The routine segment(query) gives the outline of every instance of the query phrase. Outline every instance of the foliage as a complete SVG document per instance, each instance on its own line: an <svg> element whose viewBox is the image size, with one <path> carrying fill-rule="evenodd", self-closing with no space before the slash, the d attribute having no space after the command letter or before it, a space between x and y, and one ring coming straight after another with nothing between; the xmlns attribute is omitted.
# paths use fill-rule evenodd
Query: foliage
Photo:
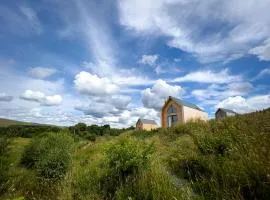
<svg viewBox="0 0 270 200"><path fill-rule="evenodd" d="M60 133L56 134L50 133L42 138L35 138L27 148L26 148L21 160L21 164L27 167L27 168L31 168L35 169L37 173L37 177L44 180L58 180L63 178L68 170L71 163L71 157L73 140L68 134L64 133Z"/></svg>
<svg viewBox="0 0 270 200"><path fill-rule="evenodd" d="M106 125L100 126L94 124L94 125L87 126L85 123L79 123L74 126L70 126L68 129L69 131L74 137L79 136L79 137L87 139L91 141L95 141L94 137L95 138L97 136L102 136L106 135L117 136L124 132L128 130L133 130L134 128L135 127L131 127L127 129L121 129L111 128L110 125Z"/></svg>
<svg viewBox="0 0 270 200"><path fill-rule="evenodd" d="M170 128L150 131L126 131L129 129L114 129L108 126L100 126L94 125L88 126L81 124L75 128L71 126L69 135L61 133L37 133L38 137L28 138L7 138L12 141L10 145L4 145L6 162L9 170L3 170L8 176L8 185L0 199L13 199L18 196L27 199L65 199L70 200L75 199L79 200L94 199L138 200L201 199L230 199L234 200L261 199L270 199L270 145L270 109L263 111L224 119L219 121L211 120L207 122L193 121ZM73 144L70 134L78 140L74 144L74 151L70 151ZM125 130L127 133L112 137ZM25 167L18 165L20 159ZM89 142L92 138L96 138L96 142ZM22 158L20 152L24 152Z"/></svg>
<svg viewBox="0 0 270 200"><path fill-rule="evenodd" d="M8 138L4 137L0 138L0 196L6 188L6 184L8 179L8 170L9 166L8 157L7 153L9 144L10 144L10 140Z"/></svg>
<svg viewBox="0 0 270 200"><path fill-rule="evenodd" d="M138 172L148 167L150 157L153 152L153 144L148 145L137 140L130 138L124 138L117 143L112 145L106 150L105 155L108 170L106 176L103 181L103 188L105 192L105 196L109 197L113 197L118 188L123 184L127 184L128 182L132 181Z"/></svg>
<svg viewBox="0 0 270 200"><path fill-rule="evenodd" d="M45 133L52 132L57 133L61 131L62 130L61 128L56 126L42 125L10 125L12 126L5 127L1 127L0 130L0 135L4 135L10 137L18 137L31 138L31 137L43 135Z"/></svg>
<svg viewBox="0 0 270 200"><path fill-rule="evenodd" d="M270 199L270 186L269 182L270 166L269 160L270 156L269 150L270 138L270 109L264 111L236 117L230 117L220 121L216 121L212 120L203 126L201 123L189 123L175 129L178 133L190 135L196 147L190 154L183 157L176 156L177 160L171 163L171 168L181 176L190 180L195 191L203 196L207 199Z"/></svg>

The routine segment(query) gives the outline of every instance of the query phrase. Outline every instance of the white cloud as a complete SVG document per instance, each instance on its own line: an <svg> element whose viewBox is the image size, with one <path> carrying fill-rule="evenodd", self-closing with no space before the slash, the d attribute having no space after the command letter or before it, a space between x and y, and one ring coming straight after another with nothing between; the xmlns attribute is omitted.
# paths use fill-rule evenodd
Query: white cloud
<svg viewBox="0 0 270 200"><path fill-rule="evenodd" d="M39 103L42 105L47 106L53 106L61 104L62 101L62 97L59 95L47 96L43 93L39 91L26 90L20 97L22 99L29 101L31 101Z"/></svg>
<svg viewBox="0 0 270 200"><path fill-rule="evenodd" d="M228 83L242 80L241 76L237 76L231 75L229 73L229 69L224 69L219 72L215 72L211 70L198 71L189 73L182 77L175 78L172 82L190 82L209 83L215 83L217 84Z"/></svg>
<svg viewBox="0 0 270 200"><path fill-rule="evenodd" d="M145 37L145 35L155 36L164 36L167 40L167 44L172 47L191 53L202 63L221 61L227 61L237 59L247 54L249 50L259 45L261 41L266 40L269 36L270 29L269 6L269 0L262 0L259 2L255 0L250 0L244 1L240 0L236 0L232 3L228 1L217 0L205 1L195 0L191 1L181 0L161 0L157 1L151 0L118 0L120 23L129 30Z"/></svg>
<svg viewBox="0 0 270 200"><path fill-rule="evenodd" d="M254 48L249 51L250 54L253 54L258 56L259 60L268 61L270 61L270 38L266 40L265 40L263 44Z"/></svg>
<svg viewBox="0 0 270 200"><path fill-rule="evenodd" d="M44 67L33 67L35 68L31 68L29 71L29 73L32 77L41 79L46 78L56 73L57 71L56 69Z"/></svg>
<svg viewBox="0 0 270 200"><path fill-rule="evenodd" d="M112 95L114 96L98 97L91 98L87 100L85 100L87 101L76 106L75 105L75 109L83 112L84 114L99 118L102 118L106 116L117 116L123 112L124 110L128 110L128 107L131 102L131 98L129 96L121 95Z"/></svg>
<svg viewBox="0 0 270 200"><path fill-rule="evenodd" d="M153 55L149 55L145 54L146 55L142 55L141 60L140 58L139 63L146 64L151 66L155 65L157 60L159 56L157 54Z"/></svg>
<svg viewBox="0 0 270 200"><path fill-rule="evenodd" d="M55 95L51 96L46 96L44 102L41 104L48 106L52 106L61 104L62 100L62 99L61 95Z"/></svg>
<svg viewBox="0 0 270 200"><path fill-rule="evenodd" d="M270 95L257 95L259 96L255 96L247 98L240 96L229 97L220 102L216 105L216 108L226 108L234 110L235 112L242 113L246 113L264 109L270 107Z"/></svg>
<svg viewBox="0 0 270 200"><path fill-rule="evenodd" d="M102 96L107 95L114 94L119 91L119 87L115 84L111 82L112 81L105 77L100 77L84 71L83 71L76 75L76 76L74 81L76 89L81 93L93 96L93 95Z"/></svg>
<svg viewBox="0 0 270 200"><path fill-rule="evenodd" d="M259 75L255 76L252 80L256 80L261 78L265 76L269 76L270 74L270 68L266 68L262 70L257 74Z"/></svg>
<svg viewBox="0 0 270 200"><path fill-rule="evenodd" d="M13 96L8 95L5 93L0 93L0 101L2 101L9 102L13 100Z"/></svg>
<svg viewBox="0 0 270 200"><path fill-rule="evenodd" d="M244 96L248 95L253 88L253 86L251 83L247 82L233 82L235 83L230 83L226 85L219 85L213 84L208 87L205 89L196 89L191 92L191 94L199 100L202 101L202 104L214 104L219 100L232 96L236 96L239 95Z"/></svg>
<svg viewBox="0 0 270 200"><path fill-rule="evenodd" d="M113 95L109 101L118 109L122 110L127 109L127 106L131 103L131 99L130 96L119 95L115 95L114 97Z"/></svg>
<svg viewBox="0 0 270 200"><path fill-rule="evenodd" d="M138 107L130 110L126 110L122 112L119 116L115 116L109 117L105 116L105 117L101 119L107 122L114 125L117 127L122 127L135 126L137 121L139 118L143 118L155 120L159 125L160 121L160 113L153 109L151 109L143 107Z"/></svg>
<svg viewBox="0 0 270 200"><path fill-rule="evenodd" d="M152 88L148 88L144 90L141 92L142 100L143 105L148 108L153 108L157 110L159 110L163 104L166 99L170 96L178 97L184 93L184 89L180 86L176 85L170 85L165 82L166 81L161 80L157 80L155 84L154 84Z"/></svg>

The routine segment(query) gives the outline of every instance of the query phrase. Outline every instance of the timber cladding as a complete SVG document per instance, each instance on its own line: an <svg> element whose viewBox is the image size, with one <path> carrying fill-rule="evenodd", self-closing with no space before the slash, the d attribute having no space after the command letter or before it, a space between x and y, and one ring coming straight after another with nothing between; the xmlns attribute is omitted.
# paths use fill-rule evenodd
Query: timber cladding
<svg viewBox="0 0 270 200"><path fill-rule="evenodd" d="M197 106L191 103L175 98L170 96L166 101L163 106L161 112L161 126L164 127L170 127L175 125L176 124L180 123L184 123L191 120L195 120L199 119L201 120L205 120L209 119L207 113L202 110Z"/></svg>
<svg viewBox="0 0 270 200"><path fill-rule="evenodd" d="M162 127L167 127L168 121L168 116L176 115L179 122L183 121L183 105L181 105L171 100L167 100L165 103L165 104L162 109L161 114L161 123ZM176 110L177 111L169 114L168 115L167 110L168 110L170 106L174 106L174 107Z"/></svg>

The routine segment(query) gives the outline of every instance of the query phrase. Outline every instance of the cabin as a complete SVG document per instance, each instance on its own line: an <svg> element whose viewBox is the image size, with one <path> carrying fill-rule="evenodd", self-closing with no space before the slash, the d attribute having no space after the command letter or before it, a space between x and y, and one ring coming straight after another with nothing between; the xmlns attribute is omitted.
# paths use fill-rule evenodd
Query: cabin
<svg viewBox="0 0 270 200"><path fill-rule="evenodd" d="M191 120L196 120L198 119L206 121L208 118L208 114L202 110L197 106L196 105L182 100L171 96L169 96L169 97L165 102L162 108L161 113L161 125L163 128L167 127L171 127L179 123L184 123Z"/></svg>
<svg viewBox="0 0 270 200"><path fill-rule="evenodd" d="M153 120L139 118L136 124L136 130L152 130L158 128L158 124Z"/></svg>
<svg viewBox="0 0 270 200"><path fill-rule="evenodd" d="M229 116L234 116L238 114L239 113L237 113L232 110L227 109L223 108L218 108L215 114L215 119L217 120L222 119Z"/></svg>

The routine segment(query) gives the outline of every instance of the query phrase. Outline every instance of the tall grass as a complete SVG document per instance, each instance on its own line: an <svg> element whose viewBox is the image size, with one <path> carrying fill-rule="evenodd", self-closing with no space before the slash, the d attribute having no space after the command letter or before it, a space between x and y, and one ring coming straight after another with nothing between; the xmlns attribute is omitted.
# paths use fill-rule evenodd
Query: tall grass
<svg viewBox="0 0 270 200"><path fill-rule="evenodd" d="M4 137L0 137L0 195L6 190L8 178L8 172L9 164L7 152L8 152L8 147L10 143L10 140L8 138Z"/></svg>
<svg viewBox="0 0 270 200"><path fill-rule="evenodd" d="M194 121L171 128L152 131L130 131L117 136L105 136L97 137L95 142L81 139L74 143L69 133L46 133L42 137L27 139L27 143L21 138L12 138L12 143L5 147L5 157L10 170L4 169L9 187L3 192L2 199L11 199L17 197L25 197L25 199L51 199L84 200L88 199L99 200L105 199L110 200L143 200L218 199L270 199L270 109L263 111L241 116L227 118L219 121L211 120L207 122Z"/></svg>
<svg viewBox="0 0 270 200"><path fill-rule="evenodd" d="M228 118L220 121L211 121L202 125L199 123L197 124L192 122L175 128L175 131L183 134L187 134L192 138L193 144L196 148L191 151L189 156L175 156L178 158L169 164L173 170L178 172L180 176L191 181L194 190L205 198L210 199L269 199L270 197L270 146L270 133L269 128L270 110L265 110L267 111L241 116Z"/></svg>

